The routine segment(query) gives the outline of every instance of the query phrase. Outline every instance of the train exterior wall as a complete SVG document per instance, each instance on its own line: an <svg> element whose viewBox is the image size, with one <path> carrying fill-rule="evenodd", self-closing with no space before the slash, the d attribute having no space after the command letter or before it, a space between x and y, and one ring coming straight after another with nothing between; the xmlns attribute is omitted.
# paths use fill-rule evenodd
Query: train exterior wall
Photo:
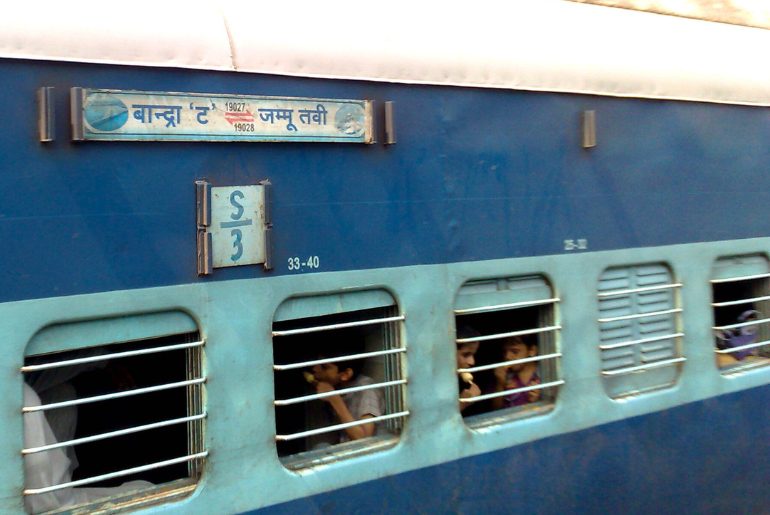
<svg viewBox="0 0 770 515"><path fill-rule="evenodd" d="M0 142L0 150L6 158L0 182L4 195L0 228L6 262L15 270L0 280L0 300L6 301L199 282L195 266L194 180L206 178L216 185L249 184L268 177L273 184L274 270L268 273L250 266L216 271L211 281L299 273L287 267L289 257L319 256L320 272L563 254L566 240L584 240L591 251L758 237L770 234L770 222L762 214L770 201L767 185L770 126L765 108L570 95L253 76L223 73L2 60L2 109L11 130ZM74 86L109 88L389 100L396 101L397 145L69 142L68 90ZM43 145L36 140L35 92L41 84L55 87L56 141ZM580 120L583 110L596 110L598 146L589 150L581 148Z"/></svg>
<svg viewBox="0 0 770 515"><path fill-rule="evenodd" d="M709 272L716 258L770 252L769 186L770 122L766 108L703 103L251 75L215 72L4 60L0 61L0 105L8 128L0 143L0 239L10 272L0 276L0 371L19 392L0 397L0 441L0 460L6 480L0 487L0 512L22 511L21 367L27 346L40 331L55 323L118 318L123 315L175 311L190 316L206 339L207 466L195 493L185 500L146 509L166 513L384 511L599 512L626 507L631 513L735 510L760 514L770 503L763 481L768 477L768 366L730 377L721 376L714 362ZM284 468L276 454L271 326L276 309L290 296L377 287L390 293L407 316L402 336L407 344L409 418L396 447L296 473ZM396 145L70 142L68 90L77 87L387 100L395 101L398 138ZM562 300L558 311L564 385L551 412L471 431L457 409L453 306L458 289L469 280L530 275L545 276ZM665 262L682 285L683 355L688 357L674 386L621 400L610 399L602 386L596 292L600 275L608 266ZM196 276L195 180L206 178L215 186L250 184L268 178L273 186L273 271L254 266L219 269L206 279ZM41 86L55 86L56 140L45 144L36 141L35 90ZM581 147L581 115L586 109L597 112L597 147ZM286 263L293 257L319 256L318 270L290 270ZM35 351L54 351L59 341Z"/></svg>

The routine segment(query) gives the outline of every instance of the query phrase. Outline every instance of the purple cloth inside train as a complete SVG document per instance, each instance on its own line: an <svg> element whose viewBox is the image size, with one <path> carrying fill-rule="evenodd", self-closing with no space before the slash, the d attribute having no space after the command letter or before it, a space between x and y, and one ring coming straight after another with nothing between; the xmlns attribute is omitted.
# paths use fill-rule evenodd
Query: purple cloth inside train
<svg viewBox="0 0 770 515"><path fill-rule="evenodd" d="M725 342L726 348L734 348L753 343L756 339L757 335L755 332L754 334L739 334L729 337ZM745 349L743 350L731 353L731 355L738 360L742 360L752 353L753 349Z"/></svg>

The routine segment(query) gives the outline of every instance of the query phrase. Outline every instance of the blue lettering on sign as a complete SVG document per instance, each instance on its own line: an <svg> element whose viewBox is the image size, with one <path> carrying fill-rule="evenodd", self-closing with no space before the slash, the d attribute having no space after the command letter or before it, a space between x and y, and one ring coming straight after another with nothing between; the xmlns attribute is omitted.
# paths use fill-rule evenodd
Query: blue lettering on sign
<svg viewBox="0 0 770 515"><path fill-rule="evenodd" d="M164 105L142 104L131 104L134 110L132 114L133 118L141 123L152 123L154 118L162 121L166 123L165 127L176 127L181 121L181 111L182 107L177 105Z"/></svg>
<svg viewBox="0 0 770 515"><path fill-rule="evenodd" d="M236 250L234 254L230 258L233 262L237 261L242 256L243 252L243 246L241 242L242 238L242 233L240 229L233 229L230 235L235 237L233 244L233 246Z"/></svg>
<svg viewBox="0 0 770 515"><path fill-rule="evenodd" d="M208 114L208 112L211 108L207 106L196 106L192 103L190 103L190 109L198 112L196 116L196 120L199 124L204 125L208 123L208 119L206 117Z"/></svg>
<svg viewBox="0 0 770 515"><path fill-rule="evenodd" d="M241 258L243 254L242 231L236 227L252 225L253 221L251 218L242 219L245 209L238 201L246 198L243 192L239 190L235 190L230 194L229 198L231 205L237 210L229 215L233 221L219 223L221 228L232 228L230 234L234 237L233 246L235 252L231 255L230 259L234 262Z"/></svg>
<svg viewBox="0 0 770 515"><path fill-rule="evenodd" d="M231 193L230 198L230 204L237 208L237 212L230 215L231 219L235 220L239 220L243 214L244 209L242 205L238 203L235 199L236 195L241 200L245 197L241 190L236 190Z"/></svg>

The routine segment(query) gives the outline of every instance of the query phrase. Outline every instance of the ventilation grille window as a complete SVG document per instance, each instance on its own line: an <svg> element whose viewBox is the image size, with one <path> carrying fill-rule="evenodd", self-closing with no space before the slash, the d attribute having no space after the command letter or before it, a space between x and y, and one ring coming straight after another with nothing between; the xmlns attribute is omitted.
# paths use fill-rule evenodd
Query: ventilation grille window
<svg viewBox="0 0 770 515"><path fill-rule="evenodd" d="M598 291L600 336L601 340L599 347L602 361L602 373L608 393L614 397L662 387L674 383L678 374L680 364L685 361L679 350L680 339L684 335L679 331L681 308L677 308L677 293L682 284L673 282L670 270L661 263L631 267L607 269L600 278Z"/></svg>
<svg viewBox="0 0 770 515"><path fill-rule="evenodd" d="M712 305L715 324L712 328L715 338L716 361L723 373L738 371L749 367L767 365L770 354L770 266L764 256L743 256L719 259L713 268L711 283L713 300Z"/></svg>
<svg viewBox="0 0 770 515"><path fill-rule="evenodd" d="M561 326L555 322L556 305L559 301L546 280L541 275L468 282L459 291L455 307L457 367L459 398L459 408L465 417L507 408L516 408L515 413L521 412L526 405L528 414L552 407L560 385L564 384L560 372L561 353L558 349L558 337Z"/></svg>
<svg viewBox="0 0 770 515"><path fill-rule="evenodd" d="M197 332L178 335L36 355L27 356L23 367L25 404L23 408L25 447L22 451L25 463L25 503L29 512L38 512L107 499L157 485L172 483L177 487L194 484L201 473L207 452L204 446L204 384L206 380L202 366L203 342Z"/></svg>
<svg viewBox="0 0 770 515"><path fill-rule="evenodd" d="M318 459L339 458L344 453L352 454L393 445L409 413L404 406L406 379L402 371L406 349L400 337L404 318L389 293L373 291L291 299L278 308L273 326L276 432L278 452L287 467L294 468L308 466ZM359 439L367 444L349 443Z"/></svg>

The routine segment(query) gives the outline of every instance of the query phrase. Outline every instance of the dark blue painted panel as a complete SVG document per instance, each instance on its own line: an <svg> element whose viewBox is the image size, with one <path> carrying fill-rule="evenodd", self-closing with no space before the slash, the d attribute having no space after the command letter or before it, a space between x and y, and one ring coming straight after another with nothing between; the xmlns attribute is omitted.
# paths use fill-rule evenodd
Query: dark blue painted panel
<svg viewBox="0 0 770 515"><path fill-rule="evenodd" d="M770 218L761 215L770 201L770 114L759 108L522 92L255 76L245 74L15 61L0 61L0 110L4 115L4 134L0 141L0 234L6 272L0 279L0 301L259 276L267 274L258 266L216 271L214 278L198 279L195 272L194 180L204 177L219 185L251 183L269 177L274 185L274 275L288 273L287 257L319 255L321 271L344 270L562 253L564 239L586 238L591 251L770 235ZM73 86L129 89L395 100L399 142L395 145L90 142L75 144L68 141L68 89ZM44 85L56 87L57 141L43 145L36 141L35 89ZM583 109L597 110L598 147L589 151L580 148L580 115Z"/></svg>
<svg viewBox="0 0 770 515"><path fill-rule="evenodd" d="M283 504L259 511L263 514L332 513L526 513L552 514L575 513L677 514L688 513L768 513L770 502L767 480L770 476L770 413L766 408L770 385L590 429L407 473Z"/></svg>

